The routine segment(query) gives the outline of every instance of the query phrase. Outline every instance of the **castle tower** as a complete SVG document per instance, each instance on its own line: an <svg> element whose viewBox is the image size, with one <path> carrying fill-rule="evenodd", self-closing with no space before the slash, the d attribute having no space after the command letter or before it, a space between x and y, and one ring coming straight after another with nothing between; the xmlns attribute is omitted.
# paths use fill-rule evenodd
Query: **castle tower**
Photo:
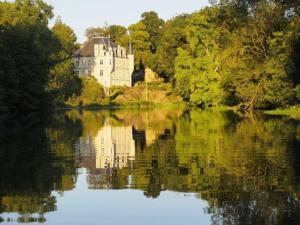
<svg viewBox="0 0 300 225"><path fill-rule="evenodd" d="M129 68L129 72L131 79L130 83L130 87L132 87L132 78L134 70L134 55L132 47L131 39L131 35L130 38L130 40L128 52Z"/></svg>

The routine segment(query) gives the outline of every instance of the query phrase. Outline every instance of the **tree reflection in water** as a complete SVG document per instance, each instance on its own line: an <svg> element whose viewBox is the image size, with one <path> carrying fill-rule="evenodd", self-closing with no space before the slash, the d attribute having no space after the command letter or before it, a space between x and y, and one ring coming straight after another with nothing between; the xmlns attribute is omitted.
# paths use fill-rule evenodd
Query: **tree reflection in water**
<svg viewBox="0 0 300 225"><path fill-rule="evenodd" d="M3 127L1 134L1 178L0 182L1 212L17 212L21 215L19 220L44 220L44 213L56 210L56 199L50 194L53 190L61 192L69 191L76 187L77 168L83 167L88 169L87 181L90 189L132 189L143 190L145 197L156 198L165 190L188 193L196 193L196 197L208 201L206 212L212 214L212 224L238 225L243 224L277 224L300 224L299 178L300 172L300 155L299 150L300 127L298 122L286 118L272 117L258 114L242 115L215 110L200 110L184 111L177 109L164 110L132 111L125 110L111 111L70 111L58 114L48 125L38 124L29 128L20 125ZM34 218L29 215L40 214Z"/></svg>
<svg viewBox="0 0 300 225"><path fill-rule="evenodd" d="M81 133L81 121L71 121L67 116L61 116L52 121L51 126L46 126L44 119L27 120L12 120L1 123L0 142L0 169L1 173L0 178L0 213L17 213L20 215L16 220L21 223L28 222L45 222L44 213L57 210L56 203L56 199L50 192L55 191L62 192L72 190L74 187L76 179L75 161L73 148L74 142ZM6 218L7 222L15 219Z"/></svg>

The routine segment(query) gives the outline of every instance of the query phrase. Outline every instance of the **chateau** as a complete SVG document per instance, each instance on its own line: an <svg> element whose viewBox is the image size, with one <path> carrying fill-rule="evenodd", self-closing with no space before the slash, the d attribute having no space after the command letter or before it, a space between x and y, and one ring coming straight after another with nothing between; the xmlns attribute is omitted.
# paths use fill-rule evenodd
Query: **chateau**
<svg viewBox="0 0 300 225"><path fill-rule="evenodd" d="M74 55L75 70L76 74L81 77L88 76L94 76L100 84L101 84L105 87L109 88L113 86L132 86L132 74L134 70L134 57L130 44L128 53L125 47L117 46L111 41L109 37L94 37L81 47Z"/></svg>

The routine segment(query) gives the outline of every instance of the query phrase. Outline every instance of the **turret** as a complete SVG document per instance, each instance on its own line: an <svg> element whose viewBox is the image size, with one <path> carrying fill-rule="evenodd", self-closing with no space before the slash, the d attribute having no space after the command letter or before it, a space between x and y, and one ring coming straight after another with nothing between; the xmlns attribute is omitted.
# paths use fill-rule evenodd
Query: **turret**
<svg viewBox="0 0 300 225"><path fill-rule="evenodd" d="M131 42L131 36L129 33L129 38L130 38L129 42L128 51L128 62L129 60L128 65L129 73L131 78L130 81L130 87L132 87L132 78L134 70L134 55Z"/></svg>
<svg viewBox="0 0 300 225"><path fill-rule="evenodd" d="M108 49L106 55L108 62L109 71L112 72L114 69L114 60L113 47L111 45L111 41L110 36L109 34L108 45Z"/></svg>
<svg viewBox="0 0 300 225"><path fill-rule="evenodd" d="M129 73L131 78L130 81L130 88L132 85L132 78L134 70L134 55L131 42L131 37L130 40L128 51L128 56L129 64L128 62L129 68Z"/></svg>
<svg viewBox="0 0 300 225"><path fill-rule="evenodd" d="M128 51L128 55L133 55L133 52L131 40L131 36L130 35L130 39Z"/></svg>

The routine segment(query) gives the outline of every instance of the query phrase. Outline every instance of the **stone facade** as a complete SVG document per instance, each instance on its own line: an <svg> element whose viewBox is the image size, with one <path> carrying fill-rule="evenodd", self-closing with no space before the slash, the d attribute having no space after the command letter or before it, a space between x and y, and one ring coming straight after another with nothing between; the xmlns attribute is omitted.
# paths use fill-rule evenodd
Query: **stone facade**
<svg viewBox="0 0 300 225"><path fill-rule="evenodd" d="M134 69L134 57L130 45L128 53L125 48L120 46L116 46L108 37L95 37L90 40L80 49L74 54L75 71L80 77L89 76L94 76L100 84L101 84L105 87L109 88L113 86L125 86L132 87L132 76Z"/></svg>

